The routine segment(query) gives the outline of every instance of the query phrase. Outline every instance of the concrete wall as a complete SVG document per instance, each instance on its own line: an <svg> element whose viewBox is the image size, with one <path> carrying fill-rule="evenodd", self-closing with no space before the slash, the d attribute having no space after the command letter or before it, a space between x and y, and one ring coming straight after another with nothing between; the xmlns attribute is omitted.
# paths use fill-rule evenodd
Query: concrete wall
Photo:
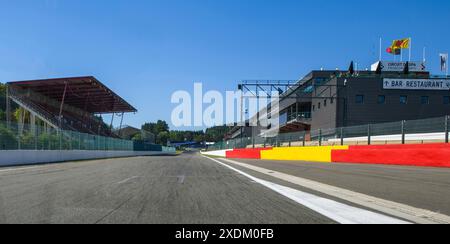
<svg viewBox="0 0 450 244"><path fill-rule="evenodd" d="M201 154L209 156L218 157L226 157L226 153L229 151L233 151L230 149L226 150L211 151L201 152Z"/></svg>
<svg viewBox="0 0 450 244"><path fill-rule="evenodd" d="M65 151L52 151L20 150L8 150L4 151L0 151L0 166L13 166L22 165L37 164L59 162L79 160L99 159L104 158L130 157L137 156L169 155L173 155L175 152L148 152L126 151L85 151L81 150Z"/></svg>

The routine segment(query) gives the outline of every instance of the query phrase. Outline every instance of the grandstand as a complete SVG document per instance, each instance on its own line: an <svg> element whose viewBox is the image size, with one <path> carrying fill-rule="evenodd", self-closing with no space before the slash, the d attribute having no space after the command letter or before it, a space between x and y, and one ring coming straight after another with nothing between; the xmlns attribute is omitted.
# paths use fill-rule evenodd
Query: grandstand
<svg viewBox="0 0 450 244"><path fill-rule="evenodd" d="M117 137L111 129L115 114L119 114L121 118L121 125L123 122L123 115L126 113L135 113L137 110L94 77L89 76L85 77L80 77L49 79L7 82L7 120L9 124L11 120L11 109L10 101L13 101L30 114L30 123L31 127L35 126L38 119L46 126L56 129L73 131L95 135L110 137ZM102 120L100 115L112 114L112 118L111 125L105 124ZM20 124L23 118L19 118Z"/></svg>

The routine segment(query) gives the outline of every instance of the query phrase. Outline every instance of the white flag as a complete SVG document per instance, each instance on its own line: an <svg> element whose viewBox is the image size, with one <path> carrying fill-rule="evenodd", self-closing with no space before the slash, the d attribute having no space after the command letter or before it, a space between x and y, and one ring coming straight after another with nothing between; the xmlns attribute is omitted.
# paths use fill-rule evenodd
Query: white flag
<svg viewBox="0 0 450 244"><path fill-rule="evenodd" d="M441 71L447 71L448 69L448 58L449 54L448 53L446 54L440 54L441 64Z"/></svg>

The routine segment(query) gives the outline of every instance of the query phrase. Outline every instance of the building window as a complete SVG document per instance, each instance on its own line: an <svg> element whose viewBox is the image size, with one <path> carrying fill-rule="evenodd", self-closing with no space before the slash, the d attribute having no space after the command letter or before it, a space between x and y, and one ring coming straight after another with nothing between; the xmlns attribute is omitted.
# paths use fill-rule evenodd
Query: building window
<svg viewBox="0 0 450 244"><path fill-rule="evenodd" d="M450 96L444 96L444 100L443 98L444 101L442 102L446 105L449 105L450 103Z"/></svg>
<svg viewBox="0 0 450 244"><path fill-rule="evenodd" d="M400 96L400 104L407 104L408 102L408 97L406 96Z"/></svg>
<svg viewBox="0 0 450 244"><path fill-rule="evenodd" d="M327 105L327 100L324 100L324 107L328 106Z"/></svg>
<svg viewBox="0 0 450 244"><path fill-rule="evenodd" d="M386 96L382 95L379 95L378 98L377 103L380 104L386 104Z"/></svg>
<svg viewBox="0 0 450 244"><path fill-rule="evenodd" d="M312 111L315 111L315 105L312 106Z"/></svg>
<svg viewBox="0 0 450 244"><path fill-rule="evenodd" d="M421 104L424 105L428 105L430 103L429 100L429 96L422 96L421 99Z"/></svg>
<svg viewBox="0 0 450 244"><path fill-rule="evenodd" d="M356 98L356 102L355 100L356 104L364 104L364 95L357 95Z"/></svg>

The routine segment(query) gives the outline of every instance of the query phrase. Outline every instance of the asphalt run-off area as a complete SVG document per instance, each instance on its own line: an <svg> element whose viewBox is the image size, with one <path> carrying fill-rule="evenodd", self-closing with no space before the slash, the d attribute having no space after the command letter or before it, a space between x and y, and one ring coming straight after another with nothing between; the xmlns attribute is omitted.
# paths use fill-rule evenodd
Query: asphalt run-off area
<svg viewBox="0 0 450 244"><path fill-rule="evenodd" d="M315 224L360 223L364 224L379 223L397 224L412 223L450 223L450 216L450 169L379 165L334 164L261 160L234 160L204 157L195 151L175 156L159 156L124 158L60 163L32 166L0 168L0 223L102 223L123 224L132 223L177 224Z"/></svg>

